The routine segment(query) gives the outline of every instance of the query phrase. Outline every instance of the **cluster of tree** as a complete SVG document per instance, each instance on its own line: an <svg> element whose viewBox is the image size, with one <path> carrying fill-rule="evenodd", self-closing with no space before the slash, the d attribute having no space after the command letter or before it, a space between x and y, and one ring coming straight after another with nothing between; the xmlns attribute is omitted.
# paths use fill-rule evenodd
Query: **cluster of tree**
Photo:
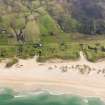
<svg viewBox="0 0 105 105"><path fill-rule="evenodd" d="M64 11L62 12L56 12L61 10L57 10L56 4L55 7L53 4L53 9L51 6L49 10L49 12L52 16L57 17L54 19L56 19L58 23L61 27L63 31L68 32L72 32L70 31L74 32L76 32L74 31L79 32L92 35L99 34L104 34L105 32L105 10L104 6L105 4L105 0L58 0L59 5L61 2L60 8L62 9L63 7Z"/></svg>
<svg viewBox="0 0 105 105"><path fill-rule="evenodd" d="M102 1L98 0L74 0L73 5L72 12L72 16L81 23L81 28L80 32L82 32L88 34L94 34L92 35L97 34L104 34L105 32L105 10L104 6L105 4L105 0L100 0Z"/></svg>
<svg viewBox="0 0 105 105"><path fill-rule="evenodd" d="M34 18L35 19L40 17L35 17L35 13L39 14L40 16L41 9L39 11L38 8L43 8L43 10L51 16L52 16L52 20L53 18L56 24L57 23L64 32L79 32L93 35L98 34L104 34L105 32L105 10L104 6L105 4L105 0L17 0L0 0L0 6L3 8L0 8L0 32L3 32L8 30L6 26L6 28L3 26L2 21L2 17L7 16L8 17L9 12L18 14L16 15L18 16L13 16L15 17L10 19L12 19L10 23L9 21L9 27L8 25L10 31L10 27L11 28L13 33L17 40L17 41L21 41L24 42L25 40L25 31L28 21L28 16L32 15ZM2 11L2 10L5 6L5 10ZM21 14L22 16L19 15ZM45 32L44 34L46 34Z"/></svg>
<svg viewBox="0 0 105 105"><path fill-rule="evenodd" d="M36 20L37 16L33 15L36 13L40 15L41 15L39 11L36 10L41 7L40 6L42 0L17 0L19 1L15 0L0 0L0 6L2 7L6 7L7 8L3 8L3 11L5 12L0 11L0 34L4 33L4 30L9 38L12 37L10 38L14 37L19 43L19 41L24 42L25 42L26 38L26 32L24 32L28 30L26 29L29 24L27 24L31 21L33 22L30 22L34 24ZM38 1L38 5L33 5L37 3L36 2L36 1ZM2 9L1 7L0 9L0 10ZM34 1L35 3L33 3ZM31 35L31 32L30 33Z"/></svg>

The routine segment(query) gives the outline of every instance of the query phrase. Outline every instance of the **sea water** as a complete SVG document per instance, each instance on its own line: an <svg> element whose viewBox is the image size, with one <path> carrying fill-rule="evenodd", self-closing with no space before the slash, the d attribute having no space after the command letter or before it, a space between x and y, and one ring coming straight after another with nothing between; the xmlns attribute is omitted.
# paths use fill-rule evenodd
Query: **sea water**
<svg viewBox="0 0 105 105"><path fill-rule="evenodd" d="M7 89L3 89L5 90L1 90L0 93L0 105L105 105L105 103L99 98L89 97L85 98L87 97L83 97L74 95L68 95L64 94L58 95L51 94L47 92L41 92L38 94L24 94L26 93L22 94L17 94L12 91L13 90Z"/></svg>

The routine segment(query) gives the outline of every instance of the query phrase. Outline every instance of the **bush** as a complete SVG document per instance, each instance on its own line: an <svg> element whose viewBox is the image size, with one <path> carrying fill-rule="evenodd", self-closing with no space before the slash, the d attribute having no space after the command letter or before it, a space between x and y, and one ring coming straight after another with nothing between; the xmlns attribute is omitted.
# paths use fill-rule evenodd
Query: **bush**
<svg viewBox="0 0 105 105"><path fill-rule="evenodd" d="M11 67L18 62L18 59L14 58L13 59L8 62L7 61L6 67L9 68Z"/></svg>

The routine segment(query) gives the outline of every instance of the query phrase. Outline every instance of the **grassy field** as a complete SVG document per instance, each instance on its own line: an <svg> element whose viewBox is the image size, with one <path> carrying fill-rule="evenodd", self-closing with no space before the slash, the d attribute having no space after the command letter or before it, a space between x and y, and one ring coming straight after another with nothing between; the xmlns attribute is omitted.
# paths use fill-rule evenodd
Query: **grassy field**
<svg viewBox="0 0 105 105"><path fill-rule="evenodd" d="M78 33L72 34L66 34L62 32L58 33L58 35L44 35L40 36L40 41L36 43L41 43L42 46L41 47L35 46L35 43L31 43L17 44L8 44L7 42L7 38L3 37L5 38L0 39L0 58L12 58L16 57L24 59L33 57L35 55L39 55L38 61L43 62L49 59L53 58L68 59L75 60L79 58L79 52L82 50L85 54L88 60L94 62L105 57L105 39L104 35L102 36L95 36L90 38L90 36L84 37L84 35L79 35Z"/></svg>

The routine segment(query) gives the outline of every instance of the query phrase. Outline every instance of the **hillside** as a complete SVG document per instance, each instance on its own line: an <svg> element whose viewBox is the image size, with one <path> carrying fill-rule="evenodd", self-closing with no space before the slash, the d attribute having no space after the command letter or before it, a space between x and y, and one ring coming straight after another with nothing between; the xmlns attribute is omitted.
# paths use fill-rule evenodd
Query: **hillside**
<svg viewBox="0 0 105 105"><path fill-rule="evenodd" d="M60 58L68 59L70 58L75 59L79 57L79 52L81 49L81 44L83 49L89 59L90 60L94 61L105 56L104 47L105 22L105 0L0 0L0 52L0 56L4 57L19 56L23 56L27 57L28 56L32 56L36 54L40 55L41 59L41 60L46 58L46 59L55 57ZM97 33L99 36L94 38L92 37L97 36ZM40 48L40 45L44 47ZM97 44L95 42L98 40ZM98 47L97 49L97 45L98 43ZM88 44L86 43L89 42ZM83 44L85 43L86 45Z"/></svg>
<svg viewBox="0 0 105 105"><path fill-rule="evenodd" d="M36 0L0 0L0 33L5 32L10 39L13 38L18 41L34 41L39 40L39 35L41 35L46 34L44 35L51 34L56 34L61 31L68 32L77 32L89 34L104 34L105 32L105 10L104 6L105 2L104 0L79 0ZM34 29L30 29L30 26L34 27L32 28Z"/></svg>

